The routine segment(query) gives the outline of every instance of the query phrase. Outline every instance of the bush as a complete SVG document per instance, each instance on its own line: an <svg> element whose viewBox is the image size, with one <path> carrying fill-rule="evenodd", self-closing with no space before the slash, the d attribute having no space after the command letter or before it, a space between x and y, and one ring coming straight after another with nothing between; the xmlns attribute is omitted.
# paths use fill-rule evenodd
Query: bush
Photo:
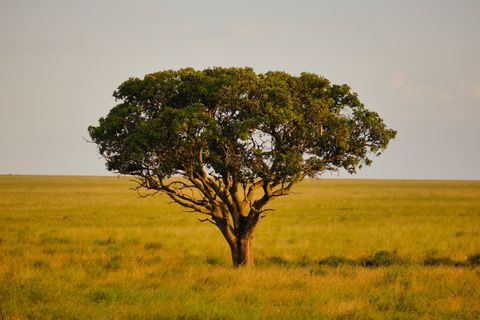
<svg viewBox="0 0 480 320"><path fill-rule="evenodd" d="M475 253L477 254L469 255L467 261L468 265L473 266L479 266L480 264L480 253Z"/></svg>
<svg viewBox="0 0 480 320"><path fill-rule="evenodd" d="M396 251L389 252L391 251L382 250L375 253L375 254L365 257L359 259L359 265L366 267L372 267L370 268L385 266L389 266L397 264L406 264L407 260L402 258L398 255Z"/></svg>
<svg viewBox="0 0 480 320"><path fill-rule="evenodd" d="M144 244L144 249L147 250L154 250L161 249L163 247L162 243L158 242L149 242Z"/></svg>
<svg viewBox="0 0 480 320"><path fill-rule="evenodd" d="M327 265L333 267L337 267L341 265L354 265L355 263L354 261L343 256L329 256L322 259L320 259L318 263L321 265Z"/></svg>
<svg viewBox="0 0 480 320"><path fill-rule="evenodd" d="M295 261L296 266L303 267L305 267L312 264L311 258L309 256L305 255L304 255L300 257Z"/></svg>
<svg viewBox="0 0 480 320"><path fill-rule="evenodd" d="M426 266L436 266L445 265L449 266L456 265L456 263L448 257L439 257L432 255L428 255L424 258L423 263L423 265Z"/></svg>

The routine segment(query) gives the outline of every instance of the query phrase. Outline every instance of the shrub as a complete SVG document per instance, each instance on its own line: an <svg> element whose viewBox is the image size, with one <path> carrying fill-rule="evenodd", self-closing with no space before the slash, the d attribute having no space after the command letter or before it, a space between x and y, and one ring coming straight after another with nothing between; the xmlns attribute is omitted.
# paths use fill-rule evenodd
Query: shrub
<svg viewBox="0 0 480 320"><path fill-rule="evenodd" d="M295 261L295 264L300 267L304 267L312 264L311 258L309 256L305 255L304 255L300 257Z"/></svg>
<svg viewBox="0 0 480 320"><path fill-rule="evenodd" d="M149 242L144 244L144 249L147 250L154 250L161 249L163 247L162 243L158 242Z"/></svg>
<svg viewBox="0 0 480 320"><path fill-rule="evenodd" d="M355 264L354 261L343 256L329 256L322 259L320 259L318 263L321 265L327 265L333 267L337 267L341 265L353 265Z"/></svg>
<svg viewBox="0 0 480 320"><path fill-rule="evenodd" d="M372 255L364 257L359 259L359 265L366 267L372 267L390 266L396 264L406 264L407 260L404 259L399 256L396 251L389 252L391 251L382 250L377 252Z"/></svg>
<svg viewBox="0 0 480 320"><path fill-rule="evenodd" d="M468 265L473 266L479 266L480 264L480 253L475 253L477 254L469 255L467 261Z"/></svg>
<svg viewBox="0 0 480 320"><path fill-rule="evenodd" d="M445 265L450 266L455 265L455 262L451 259L448 257L439 257L432 255L428 255L424 258L423 263L423 265L426 266L434 266Z"/></svg>

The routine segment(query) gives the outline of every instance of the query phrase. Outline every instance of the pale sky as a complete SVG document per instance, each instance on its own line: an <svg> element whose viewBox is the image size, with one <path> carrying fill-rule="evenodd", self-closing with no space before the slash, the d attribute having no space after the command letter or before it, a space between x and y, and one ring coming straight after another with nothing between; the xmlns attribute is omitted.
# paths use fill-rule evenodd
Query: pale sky
<svg viewBox="0 0 480 320"><path fill-rule="evenodd" d="M94 124L116 104L111 94L119 84L130 77L167 69L190 67L201 69L214 66L251 66L258 72L281 70L297 75L304 70L322 75L335 83L348 83L370 110L377 110L388 126L398 130L397 137L382 156L375 159L371 167L361 170L356 177L367 178L430 179L480 179L480 1L387 1L300 1L156 1L152 0L132 1L0 0L0 174L47 174L100 175L107 174L103 161L97 153L95 145L86 142L88 125ZM351 177L342 171L340 177Z"/></svg>

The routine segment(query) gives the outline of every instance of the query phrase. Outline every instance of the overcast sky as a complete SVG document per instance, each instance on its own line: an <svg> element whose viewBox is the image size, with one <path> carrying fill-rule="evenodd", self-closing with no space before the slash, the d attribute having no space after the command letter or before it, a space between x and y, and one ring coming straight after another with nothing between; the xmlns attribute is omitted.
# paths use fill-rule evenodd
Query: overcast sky
<svg viewBox="0 0 480 320"><path fill-rule="evenodd" d="M318 73L334 82L349 84L368 108L377 111L389 126L398 130L398 134L385 153L356 176L361 178L480 179L480 1L386 1L260 1L132 1L0 0L0 174L54 174L101 175L107 173L94 145L85 142L88 126L96 123L115 103L111 94L120 83L132 76L142 77L146 73L190 66L199 69L215 66L252 66L258 73L270 70L283 70L296 75L303 71Z"/></svg>

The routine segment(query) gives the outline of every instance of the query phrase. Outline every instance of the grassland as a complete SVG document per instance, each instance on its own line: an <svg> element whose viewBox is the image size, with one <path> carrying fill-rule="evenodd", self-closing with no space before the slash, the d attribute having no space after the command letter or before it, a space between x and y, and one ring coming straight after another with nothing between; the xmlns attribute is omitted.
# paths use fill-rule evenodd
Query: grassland
<svg viewBox="0 0 480 320"><path fill-rule="evenodd" d="M271 211L258 227L254 241L256 267L251 270L232 270L227 245L213 225L198 222L195 214L185 212L162 196L138 198L127 178L105 177L60 177L0 176L0 318L11 319L474 319L480 318L480 181L406 181L320 180L303 182L294 190L296 194L274 201Z"/></svg>

